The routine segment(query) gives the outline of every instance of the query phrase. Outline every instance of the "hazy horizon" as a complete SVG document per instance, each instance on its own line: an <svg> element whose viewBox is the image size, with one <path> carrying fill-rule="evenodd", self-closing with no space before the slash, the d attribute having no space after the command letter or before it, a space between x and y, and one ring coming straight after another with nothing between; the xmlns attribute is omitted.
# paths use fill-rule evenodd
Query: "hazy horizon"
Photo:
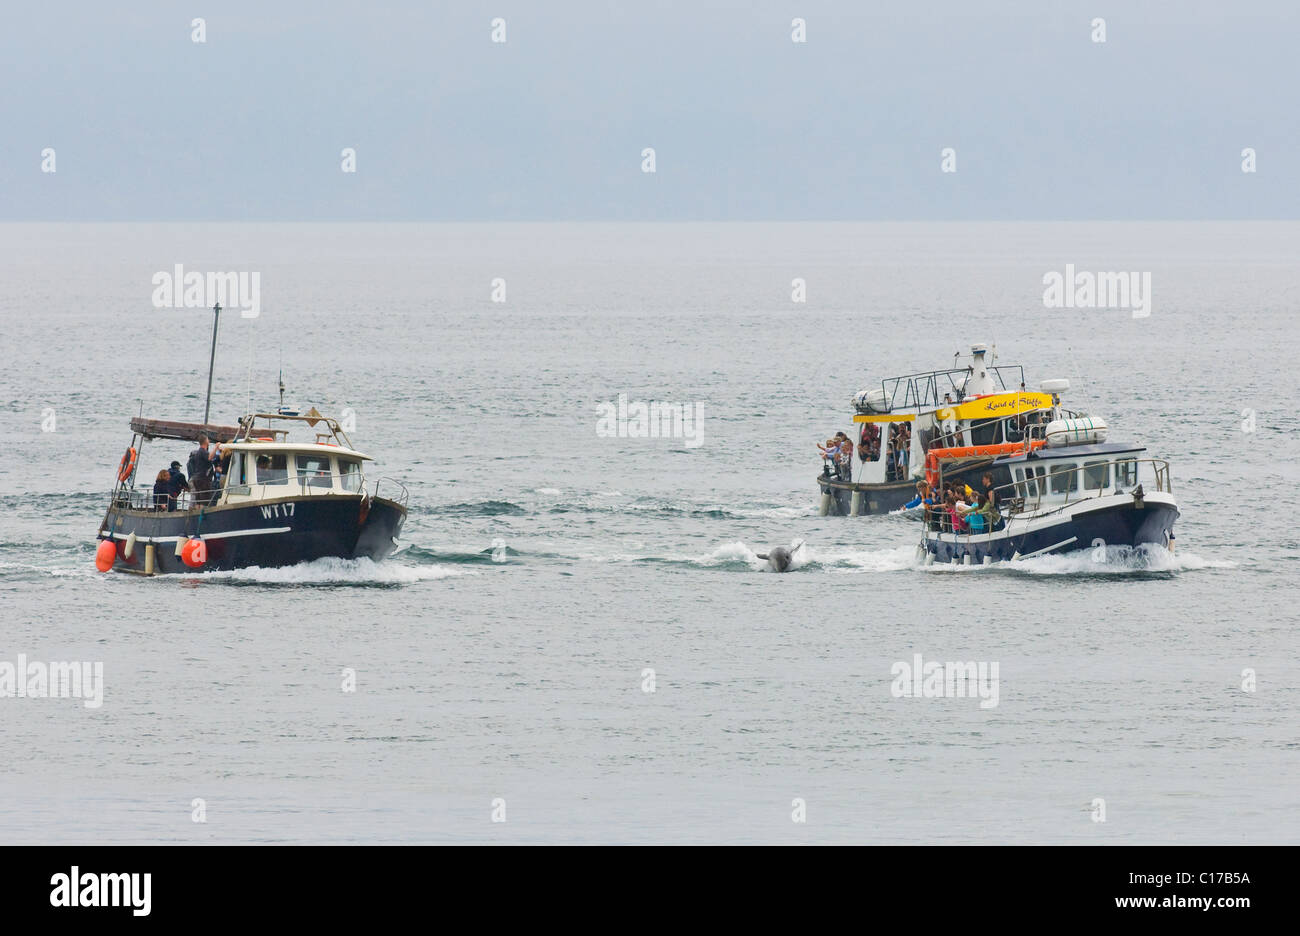
<svg viewBox="0 0 1300 936"><path fill-rule="evenodd" d="M670 0L645 9L573 1L538 11L522 3L477 1L451 6L402 5L395 9L293 2L266 9L246 1L184 10L157 1L114 10L83 3L11 9L0 47L6 94L0 109L0 221L553 221L1290 220L1300 216L1297 42L1300 16L1280 2L1149 4L1133 9L1075 0L970 4L952 0L871 10L819 0L698 5ZM956 172L941 172L944 148L954 149ZM1242 172L1243 149L1255 150L1256 172ZM641 171L646 147L655 149L655 173ZM793 19L805 22L806 42L792 42ZM356 172L341 171L346 148L354 149ZM204 42L194 42L193 18L204 17ZM495 18L504 20L505 42L492 41ZM1105 19L1105 42L1093 41L1097 17ZM47 148L54 150L55 172L42 172Z"/></svg>

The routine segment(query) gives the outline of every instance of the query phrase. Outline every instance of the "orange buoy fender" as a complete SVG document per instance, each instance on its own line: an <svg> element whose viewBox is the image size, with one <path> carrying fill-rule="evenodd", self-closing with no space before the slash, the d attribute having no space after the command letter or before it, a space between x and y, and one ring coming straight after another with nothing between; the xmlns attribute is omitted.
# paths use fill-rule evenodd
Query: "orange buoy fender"
<svg viewBox="0 0 1300 936"><path fill-rule="evenodd" d="M105 539L100 541L96 551L95 565L98 570L102 572L107 572L112 568L117 556L117 547L111 539Z"/></svg>
<svg viewBox="0 0 1300 936"><path fill-rule="evenodd" d="M136 448L128 447L119 464L118 480L124 482L130 478L135 469L138 455Z"/></svg>
<svg viewBox="0 0 1300 936"><path fill-rule="evenodd" d="M198 568L204 565L206 561L206 543L201 539L193 536L182 546L181 555L182 561L191 568Z"/></svg>

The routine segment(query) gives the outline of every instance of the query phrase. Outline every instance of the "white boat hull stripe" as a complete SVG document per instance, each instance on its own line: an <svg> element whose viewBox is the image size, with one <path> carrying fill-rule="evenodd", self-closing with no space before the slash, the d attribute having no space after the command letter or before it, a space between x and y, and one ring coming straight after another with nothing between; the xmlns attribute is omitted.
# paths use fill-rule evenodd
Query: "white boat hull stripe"
<svg viewBox="0 0 1300 936"><path fill-rule="evenodd" d="M290 532L292 527L284 527L253 529L230 531L207 534L200 534L198 538L205 540L212 540L225 538ZM187 540L191 537L183 536L169 536L149 537L136 535L136 541L146 543L180 542ZM112 533L112 538L125 541L132 534ZM107 535L105 531L101 531L101 535Z"/></svg>

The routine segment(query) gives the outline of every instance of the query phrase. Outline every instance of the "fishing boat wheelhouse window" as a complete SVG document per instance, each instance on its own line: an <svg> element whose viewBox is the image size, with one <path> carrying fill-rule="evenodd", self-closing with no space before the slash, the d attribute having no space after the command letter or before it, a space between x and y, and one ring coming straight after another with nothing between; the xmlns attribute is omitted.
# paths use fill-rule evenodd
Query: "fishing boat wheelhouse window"
<svg viewBox="0 0 1300 936"><path fill-rule="evenodd" d="M1107 459L1086 461L1083 466L1084 490L1102 490L1109 486L1110 469L1110 463Z"/></svg>
<svg viewBox="0 0 1300 936"><path fill-rule="evenodd" d="M1078 489L1078 478L1077 465L1073 463L1054 465L1050 471L1050 489L1052 494L1059 494L1073 492Z"/></svg>
<svg viewBox="0 0 1300 936"><path fill-rule="evenodd" d="M257 482L261 484L288 484L287 455L283 453L273 453L271 454L261 454L257 456L256 468Z"/></svg>
<svg viewBox="0 0 1300 936"><path fill-rule="evenodd" d="M357 460L340 457L338 459L340 480L343 490L351 492L361 491L362 479L360 464Z"/></svg>
<svg viewBox="0 0 1300 936"><path fill-rule="evenodd" d="M1132 459L1116 460L1115 467L1115 482L1117 487L1125 489L1135 487L1137 483L1137 462Z"/></svg>
<svg viewBox="0 0 1300 936"><path fill-rule="evenodd" d="M298 481L303 485L316 488L328 488L332 487L330 456L317 454L299 454L296 458Z"/></svg>
<svg viewBox="0 0 1300 936"><path fill-rule="evenodd" d="M232 454L230 464L225 477L225 485L228 491L234 488L242 488L241 493L247 493L247 469L243 452L236 451Z"/></svg>

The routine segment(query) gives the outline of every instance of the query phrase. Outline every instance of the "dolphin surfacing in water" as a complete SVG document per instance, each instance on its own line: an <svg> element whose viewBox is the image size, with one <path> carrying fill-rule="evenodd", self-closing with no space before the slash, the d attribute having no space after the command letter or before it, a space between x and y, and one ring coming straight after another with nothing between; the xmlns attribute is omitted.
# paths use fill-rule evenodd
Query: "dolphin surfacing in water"
<svg viewBox="0 0 1300 936"><path fill-rule="evenodd" d="M758 558L766 560L771 571L780 572L789 571L792 563L794 554L804 546L804 540L798 540L790 549L781 546L775 547L767 554L756 554Z"/></svg>

